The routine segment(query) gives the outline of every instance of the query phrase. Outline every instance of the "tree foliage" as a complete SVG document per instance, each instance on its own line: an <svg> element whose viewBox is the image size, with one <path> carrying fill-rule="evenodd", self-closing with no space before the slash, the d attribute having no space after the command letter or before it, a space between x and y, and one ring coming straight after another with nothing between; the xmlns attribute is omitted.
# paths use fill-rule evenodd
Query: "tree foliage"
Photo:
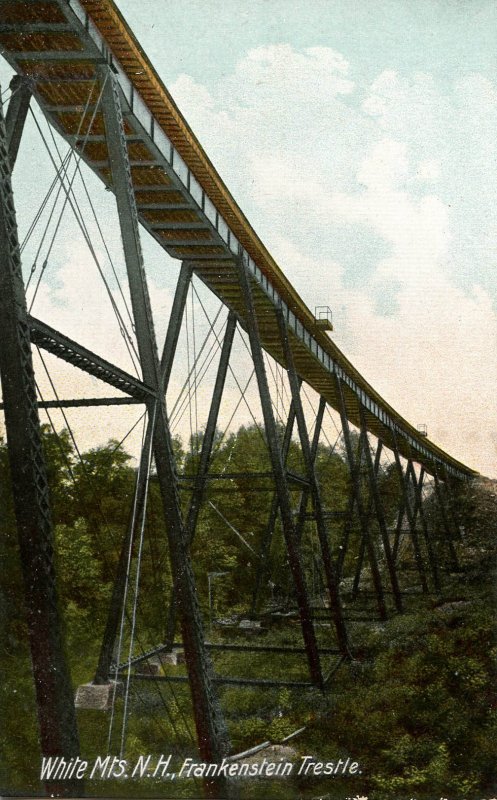
<svg viewBox="0 0 497 800"><path fill-rule="evenodd" d="M262 738L283 739L303 721L312 721L307 748L331 749L329 755L360 752L369 770L367 787L388 799L415 793L428 797L427 787L471 797L477 786L489 786L493 764L488 739L496 732L491 693L491 626L487 612L473 610L465 626L428 619L425 612L390 621L388 629L364 633L356 642L365 661L358 676L352 670L344 674L331 721L320 723L319 699L291 697L289 691L248 692L240 687L223 690L232 737L241 750ZM65 624L66 640L74 685L91 680L97 661L121 547L133 518L137 463L114 441L79 454L67 430L56 433L44 426L42 433L54 520L54 540L59 597ZM249 613L274 497L274 485L265 437L255 424L223 437L216 431L212 459L191 551L199 600L206 621ZM37 793L37 720L22 600L23 591L5 442L0 441L0 556L2 563L0 586L1 639L0 666L5 679L0 690L0 718L7 721L0 731L4 787L10 791ZM126 613L123 618L123 657L130 643L130 617L136 613L135 655L164 641L173 582L169 563L168 526L156 477L152 472L144 521L136 520L134 547L130 563ZM336 559L348 524L349 541L342 579L353 576L360 549L360 527L356 512L347 522L352 485L345 452L320 441L315 466L325 510L332 554ZM191 735L191 710L187 694L178 695L158 712L158 698L144 692L130 725L129 745L136 754L152 751L158 741L153 719L162 715L167 741L178 741L179 753ZM292 607L294 600L285 540L278 517L263 571L261 607ZM299 546L312 602L324 603L325 596L319 540L309 497ZM200 433L186 447L176 438L174 445L182 511L187 520L203 439ZM382 462L377 484L388 526L394 527L401 497L396 467ZM242 664L246 675L267 678L281 667L286 676L300 681L304 664L258 655ZM296 523L301 510L302 486L296 479L306 473L298 441L292 439L287 461L292 508ZM92 712L79 712L83 749L97 753L108 721ZM296 625L270 632L274 642L301 645ZM235 655L223 654L215 664L222 674L240 666ZM358 476L366 509L370 503L367 470L364 462ZM442 528L432 496L427 499L426 512L436 531ZM208 634L222 640L222 631L208 626ZM136 603L134 586L140 586Z"/></svg>

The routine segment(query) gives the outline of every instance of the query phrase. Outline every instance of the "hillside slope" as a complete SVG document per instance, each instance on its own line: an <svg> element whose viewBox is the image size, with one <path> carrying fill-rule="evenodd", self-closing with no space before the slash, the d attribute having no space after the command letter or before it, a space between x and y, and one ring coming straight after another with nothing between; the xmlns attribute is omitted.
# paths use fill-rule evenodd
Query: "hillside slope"
<svg viewBox="0 0 497 800"><path fill-rule="evenodd" d="M355 661L336 675L331 691L330 707L323 712L317 697L302 697L302 712L314 703L315 719L300 736L291 741L297 763L305 755L313 755L318 762L335 762L349 757L360 764L362 775L317 777L293 775L285 781L273 781L272 786L254 785L243 797L299 798L393 800L440 800L489 800L497 794L497 698L495 690L496 630L497 481L479 477L468 485L460 499L461 538L455 543L462 571L445 575L442 596L437 599L411 595L406 612L383 623L373 622L354 626Z"/></svg>

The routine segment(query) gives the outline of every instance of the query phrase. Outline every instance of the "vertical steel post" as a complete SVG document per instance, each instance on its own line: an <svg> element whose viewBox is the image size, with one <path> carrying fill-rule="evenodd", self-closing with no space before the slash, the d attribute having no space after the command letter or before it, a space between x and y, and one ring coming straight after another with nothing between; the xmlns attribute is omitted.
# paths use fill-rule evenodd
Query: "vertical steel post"
<svg viewBox="0 0 497 800"><path fill-rule="evenodd" d="M460 519L457 506L456 495L452 480L448 470L446 464L442 464L442 471L447 503L447 509L452 521L454 534L458 536L460 528Z"/></svg>
<svg viewBox="0 0 497 800"><path fill-rule="evenodd" d="M184 312L193 272L192 265L186 262L182 262L180 273L177 282L166 335L161 358L161 371L162 393L167 393L171 373L182 323Z"/></svg>
<svg viewBox="0 0 497 800"><path fill-rule="evenodd" d="M259 554L259 565L257 570L251 607L251 615L257 615L259 608L263 582L267 573L268 563L272 540L278 515L279 505L279 493L275 491L272 498L270 510L267 523L263 533ZM295 419L295 411L293 403L291 403L283 439L282 450L282 457L283 465L286 465L288 455L290 447Z"/></svg>
<svg viewBox="0 0 497 800"><path fill-rule="evenodd" d="M401 594L396 571L392 556L390 544L384 512L378 488L376 474L369 446L365 413L364 406L360 405L360 410L361 432L364 439L364 445L363 449L365 453L369 482L381 536L394 599L396 607L399 612L403 611Z"/></svg>
<svg viewBox="0 0 497 800"><path fill-rule="evenodd" d="M231 310L228 317L220 359L207 422L203 438L201 452L186 524L187 541L189 546L193 540L198 517L205 488L206 478L209 466L220 407L237 323L235 315Z"/></svg>
<svg viewBox="0 0 497 800"><path fill-rule="evenodd" d="M168 388L180 333L189 290L192 281L193 269L191 264L187 262L182 262L180 272L177 283L161 358L161 370L162 390L163 394L167 395ZM176 599L173 586L171 590L166 625L165 642L172 645L176 631L177 613Z"/></svg>
<svg viewBox="0 0 497 800"><path fill-rule="evenodd" d="M228 317L218 369L206 427L204 434L198 468L192 493L185 530L187 546L190 547L193 541L205 488L206 479L211 457L219 412L237 323L234 313L230 311ZM166 633L166 644L173 644L176 626L176 600L173 592L170 602Z"/></svg>
<svg viewBox="0 0 497 800"><path fill-rule="evenodd" d="M100 72L103 83L102 100L113 187L116 197L140 360L145 382L157 391L155 414L156 422L153 437L153 445L157 475L162 499L167 529L174 586L181 620L183 642L192 698L199 747L202 758L209 763L218 761L229 752L229 739L218 699L214 689L212 664L205 647L200 611L196 594L193 572L188 551L179 498L172 445L162 387L161 372L140 242L137 212L123 123L118 84L110 67L103 67ZM226 782L222 780L207 784L207 791L214 796L226 790Z"/></svg>
<svg viewBox="0 0 497 800"><path fill-rule="evenodd" d="M367 542L363 532L361 531L360 541L355 573L352 588L352 599L355 601L358 597L362 572L367 546ZM364 442L363 438L360 434L358 438L357 452L355 466L357 474L361 474L363 456ZM369 531L369 527L373 504L371 493L368 498L368 504L365 510L365 517L367 530ZM355 497L355 488L353 483L352 485L353 497ZM351 523L354 518L352 515ZM353 513L353 505L352 510Z"/></svg>
<svg viewBox="0 0 497 800"><path fill-rule="evenodd" d="M134 531L139 530L145 504L148 482L148 469L151 440L153 433L153 423L149 416L140 456L140 461L136 486L132 504L135 510L135 515L131 514L124 538L122 542L112 593L108 610L106 624L101 644L98 662L93 682L96 685L109 683L110 672L123 604L128 577L127 570L129 559L129 549L133 547Z"/></svg>
<svg viewBox="0 0 497 800"><path fill-rule="evenodd" d="M360 523L362 535L368 555L380 618L385 619L387 614L382 583L373 541L370 532L368 522L362 500L358 470L355 462L342 386L341 378L335 373L335 382L340 409L340 414L349 467Z"/></svg>
<svg viewBox="0 0 497 800"><path fill-rule="evenodd" d="M360 548L357 562L356 573L353 586L353 599L357 598L361 573L366 550L364 537L361 537ZM378 474L380 463L382 448L382 441L378 440L373 467L376 480ZM362 464L363 438L360 435L358 446L358 464L357 468L359 472ZM367 515L368 525L372 513L374 501L370 490L368 501Z"/></svg>
<svg viewBox="0 0 497 800"><path fill-rule="evenodd" d="M339 548L336 564L338 580L340 580L343 575L343 569L348 547L351 532L352 532L355 502L355 492L352 488L348 501L347 508L345 512L345 519L343 529L342 543Z"/></svg>
<svg viewBox="0 0 497 800"><path fill-rule="evenodd" d="M418 528L417 524L419 507L417 500L417 481L414 466L411 458L408 457L404 475L404 481L406 489L406 495L409 499L409 504L411 517L408 520L411 528L415 530L418 536ZM423 530L423 538L426 545L426 541ZM419 546L421 553L421 543Z"/></svg>
<svg viewBox="0 0 497 800"><path fill-rule="evenodd" d="M395 532L393 548L392 552L394 563L396 563L399 549L402 532L402 526L404 519L405 514L405 510L404 499L403 494L401 494L397 516L397 522Z"/></svg>
<svg viewBox="0 0 497 800"><path fill-rule="evenodd" d="M355 491L351 479L351 487L344 521L342 542L339 546L339 550L337 560L337 571L338 579L340 580L343 572L343 568L353 524L354 510L356 499ZM358 469L361 469L362 459L362 442L360 437L357 444L357 459ZM358 568L362 570L362 562L364 555L364 539L361 537L359 560Z"/></svg>
<svg viewBox="0 0 497 800"><path fill-rule="evenodd" d="M318 410L316 418L312 444L311 445L311 455L312 463L315 469L315 464L324 415L326 407L326 398L320 397ZM300 504L296 526L297 539L300 543L302 537L305 523L305 519L309 497L311 493L311 486L303 488Z"/></svg>
<svg viewBox="0 0 497 800"><path fill-rule="evenodd" d="M285 539L292 573L311 679L318 687L323 687L323 680L318 649L301 558L292 513L291 500L274 417L268 385L249 275L246 266L240 258L237 262L238 275L246 312L246 321L252 357L257 380L267 440L267 444L278 494L280 511Z"/></svg>
<svg viewBox="0 0 497 800"><path fill-rule="evenodd" d="M15 75L12 79L10 86L12 93L7 110L5 120L5 124L8 146L8 150L11 172L14 168L31 98L31 91L29 79L23 76Z"/></svg>
<svg viewBox="0 0 497 800"><path fill-rule="evenodd" d="M0 338L0 368L12 488L23 576L27 621L39 722L41 751L44 756L61 756L68 758L78 755L79 745L71 679L64 649L62 616L59 607L54 566L53 529L49 501L47 477L42 448L28 320L11 181L11 168L3 115L0 107L0 316L2 320L2 334ZM81 793L81 781L60 782L53 781L46 784L50 794Z"/></svg>
<svg viewBox="0 0 497 800"><path fill-rule="evenodd" d="M294 405L299 435L307 476L310 483L310 490L321 552L327 589L330 600L330 608L336 629L338 645L342 655L350 657L350 651L347 632L343 616L336 575L332 560L328 534L324 518L320 491L315 472L315 459L311 447L300 394L300 383L295 368L294 360L289 338L287 325L281 307L277 311L277 317L281 341L288 374L292 399ZM314 440L316 444L316 453L319 434ZM322 407L321 422L324 411Z"/></svg>
<svg viewBox="0 0 497 800"><path fill-rule="evenodd" d="M459 565L453 541L453 533L449 521L444 498L436 466L435 465L433 474L435 483L435 493L438 503L446 536L446 542L449 554L450 564L450 568L455 572L459 570Z"/></svg>

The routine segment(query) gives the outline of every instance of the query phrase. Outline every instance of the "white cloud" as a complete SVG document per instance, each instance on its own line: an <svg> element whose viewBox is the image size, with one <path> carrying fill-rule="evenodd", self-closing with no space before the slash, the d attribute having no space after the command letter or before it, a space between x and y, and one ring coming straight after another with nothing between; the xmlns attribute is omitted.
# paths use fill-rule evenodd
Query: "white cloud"
<svg viewBox="0 0 497 800"><path fill-rule="evenodd" d="M298 102L303 98L312 106L315 101L320 107L336 95L349 94L354 90L354 83L347 78L349 65L344 57L327 47L309 47L298 53L290 44L278 44L258 47L248 51L247 56L238 62L235 73L225 81L224 90L230 91L229 102L254 104L254 88L259 103L265 99L271 104L275 102L282 107L286 89L290 88L292 92L292 99ZM321 82L324 73L327 77L326 83Z"/></svg>

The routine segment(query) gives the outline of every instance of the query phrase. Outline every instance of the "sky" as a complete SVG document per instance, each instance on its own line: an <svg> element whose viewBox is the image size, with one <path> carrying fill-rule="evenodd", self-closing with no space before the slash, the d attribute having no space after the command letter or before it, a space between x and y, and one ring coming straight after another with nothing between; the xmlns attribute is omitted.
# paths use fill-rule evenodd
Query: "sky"
<svg viewBox="0 0 497 800"><path fill-rule="evenodd" d="M495 417L497 378L497 149L495 133L497 129L497 4L480 0L251 0L250 4L236 0L116 0L119 7L230 191L273 256L310 308L327 304L333 309L334 341L379 393L414 425L425 423L431 439L461 461L487 475L497 476L497 427ZM77 339L74 310L92 287L69 236L36 300L43 319L57 309ZM146 242L154 304L163 323L168 314L176 272L172 267L168 280L156 265L164 259ZM96 346L108 344L108 337L100 324L102 296L95 284L92 332ZM26 226L29 215L24 196L17 211ZM21 164L17 181L29 180L28 166ZM30 128L23 145L26 156L33 140ZM108 225L110 237L116 239L116 225ZM72 291L72 306L62 290Z"/></svg>

